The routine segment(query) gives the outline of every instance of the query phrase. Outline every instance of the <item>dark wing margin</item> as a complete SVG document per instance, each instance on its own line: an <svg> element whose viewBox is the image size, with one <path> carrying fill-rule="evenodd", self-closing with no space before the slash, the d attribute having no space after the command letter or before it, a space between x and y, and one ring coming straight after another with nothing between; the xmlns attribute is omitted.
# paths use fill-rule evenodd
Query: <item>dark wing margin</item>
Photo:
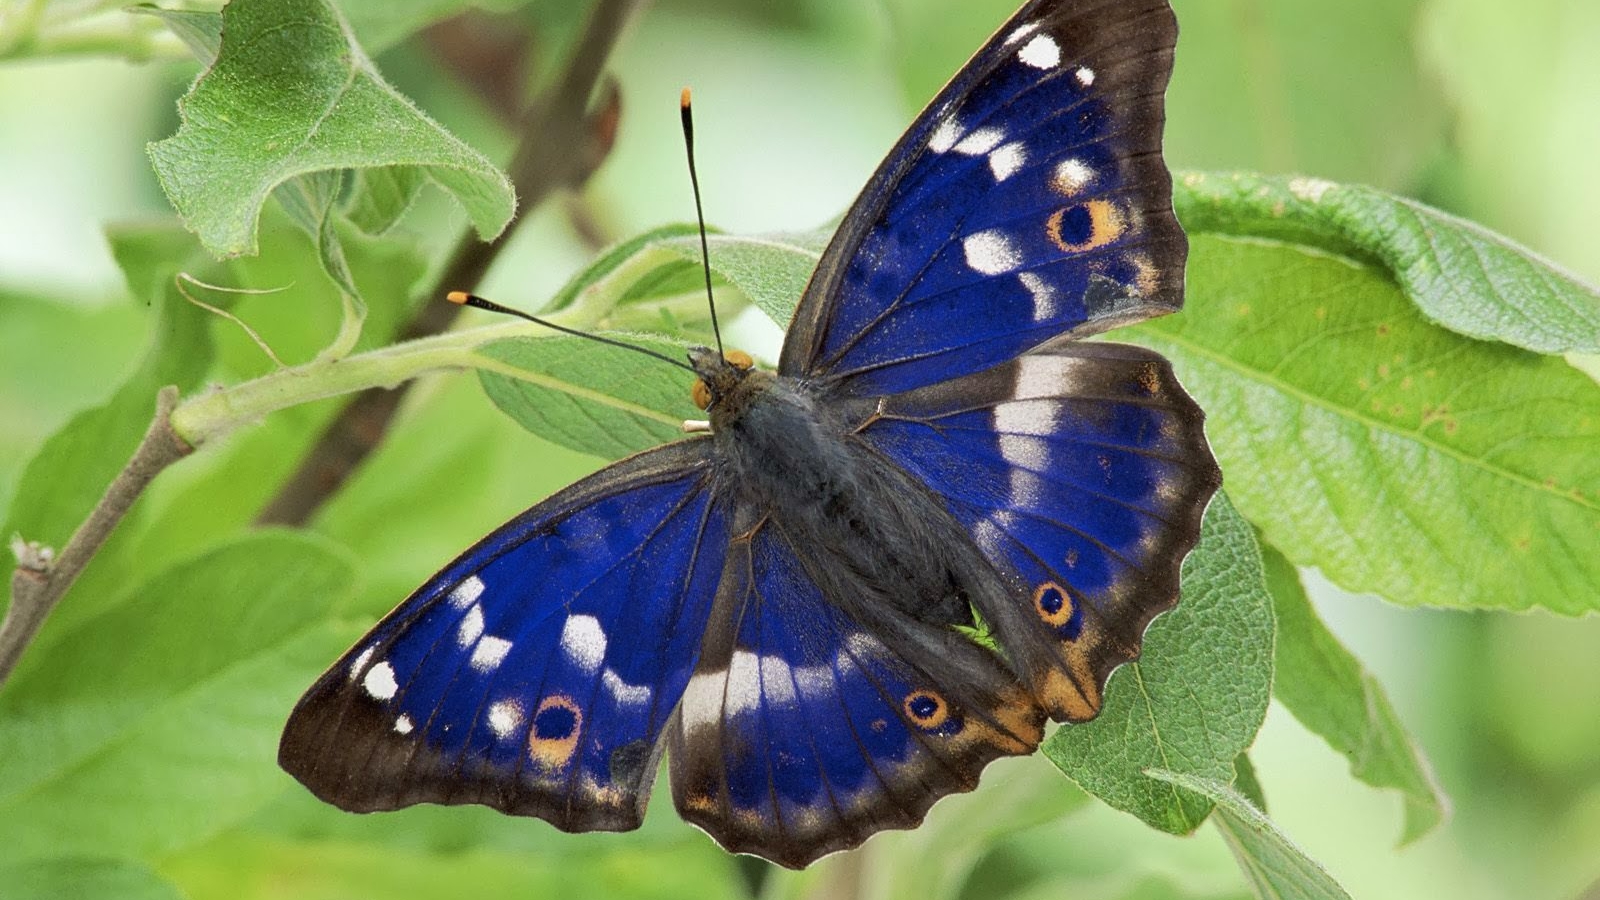
<svg viewBox="0 0 1600 900"><path fill-rule="evenodd" d="M726 515L716 494L708 440L688 440L636 455L583 480L532 508L485 538L404 601L316 682L293 710L280 742L279 763L318 797L351 812L389 810L420 803L487 805L510 814L538 816L567 831L629 830L639 826L659 761L661 734L693 670L727 547Z"/></svg>
<svg viewBox="0 0 1600 900"><path fill-rule="evenodd" d="M1086 335L1181 308L1187 241L1172 211L1170 176L1160 155L1166 91L1178 27L1167 0L1034 0L1001 29L925 110L881 165L836 232L798 306L781 357L780 372L837 383L854 397L891 393L982 370L1063 333Z"/></svg>
<svg viewBox="0 0 1600 900"><path fill-rule="evenodd" d="M1082 721L1098 713L1103 687L1114 667L1137 657L1144 629L1155 616L1178 603L1181 561L1198 541L1203 513L1222 477L1203 434L1203 412L1184 391L1164 357L1143 348L1112 343L1059 341L984 372L883 399L879 414L860 433L867 442L918 477L939 496L1008 584L1010 603L976 603L1008 658L1055 720Z"/></svg>

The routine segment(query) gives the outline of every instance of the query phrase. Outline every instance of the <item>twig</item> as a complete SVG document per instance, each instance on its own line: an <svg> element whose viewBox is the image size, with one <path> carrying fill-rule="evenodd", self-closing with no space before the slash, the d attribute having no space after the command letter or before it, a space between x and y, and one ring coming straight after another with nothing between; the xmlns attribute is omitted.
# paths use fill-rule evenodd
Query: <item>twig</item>
<svg viewBox="0 0 1600 900"><path fill-rule="evenodd" d="M18 563L12 577L11 603L0 626L0 684L4 683L43 623L151 480L162 470L192 452L193 448L172 429L171 414L178 400L177 388L169 386L158 392L155 417L134 454L57 557L52 559L47 549L17 541Z"/></svg>
<svg viewBox="0 0 1600 900"><path fill-rule="evenodd" d="M598 0L564 71L552 89L531 104L522 121L520 144L508 170L525 210L533 208L554 191L580 184L604 161L614 139L620 104L615 85L609 85L594 114L586 113L606 61L623 27L645 0ZM295 472L256 518L258 524L303 526L384 438L410 383L389 390L368 390L353 398L328 425ZM492 243L483 243L465 233L438 281L426 292L429 297L441 296L445 290L475 288L525 215ZM401 341L442 333L452 325L461 308L453 304L426 302L398 336Z"/></svg>

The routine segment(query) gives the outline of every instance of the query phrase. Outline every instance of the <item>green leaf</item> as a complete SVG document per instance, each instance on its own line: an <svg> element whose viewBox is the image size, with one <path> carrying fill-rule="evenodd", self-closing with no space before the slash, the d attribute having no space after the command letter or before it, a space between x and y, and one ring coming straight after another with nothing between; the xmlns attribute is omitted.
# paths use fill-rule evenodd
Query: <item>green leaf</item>
<svg viewBox="0 0 1600 900"><path fill-rule="evenodd" d="M267 531L235 542L169 570L130 592L130 599L82 625L15 674L0 703L0 858L21 859L73 852L147 856L171 851L250 814L286 785L272 762L284 711L352 635L327 627L326 613L353 582L351 562L324 539Z"/></svg>
<svg viewBox="0 0 1600 900"><path fill-rule="evenodd" d="M1441 823L1449 807L1418 744L1406 731L1381 685L1324 625L1311 604L1295 568L1274 547L1262 545L1263 560L1279 626L1275 655L1274 694L1297 719L1349 760L1353 776L1370 785L1398 790L1404 799L1405 817L1403 844L1420 838Z"/></svg>
<svg viewBox="0 0 1600 900"><path fill-rule="evenodd" d="M379 236L385 234L399 222L415 203L427 181L425 173L418 169L407 167L364 168L355 172L355 187L343 211L346 218L368 235Z"/></svg>
<svg viewBox="0 0 1600 900"><path fill-rule="evenodd" d="M130 861L87 857L54 857L16 865L0 866L0 881L6 900L129 900L186 900L178 889L149 870Z"/></svg>
<svg viewBox="0 0 1600 900"><path fill-rule="evenodd" d="M1600 291L1509 239L1420 203L1371 188L1338 184L1318 179L1260 176L1246 173L1181 175L1174 202L1189 233L1212 233L1271 238L1346 255L1384 267L1430 320L1470 337L1504 342L1541 353L1600 352Z"/></svg>
<svg viewBox="0 0 1600 900"><path fill-rule="evenodd" d="M570 307L588 291L606 292L618 297L626 297L640 278L646 277L655 269L667 263L670 258L658 249L659 245L671 239L698 234L697 226L679 223L666 225L616 243L606 249L581 271L567 282L544 308L545 314ZM615 278L617 285L606 284Z"/></svg>
<svg viewBox="0 0 1600 900"><path fill-rule="evenodd" d="M690 403L687 378L678 370L636 353L573 337L511 339L493 343L478 349L491 365L478 371L486 393L502 410L539 437L601 458L614 459L682 437L681 422L704 415ZM636 335L611 334L607 335L676 358L683 358L682 346Z"/></svg>
<svg viewBox="0 0 1600 900"><path fill-rule="evenodd" d="M1558 358L1465 338L1429 323L1383 274L1306 248L1206 235L1193 236L1186 311L1121 332L1167 355L1208 416L1207 428L1234 503L1294 564L1319 568L1340 586L1407 604L1524 609L1536 606L1571 614L1600 608L1600 555L1592 552L1600 527L1600 387Z"/></svg>
<svg viewBox="0 0 1600 900"><path fill-rule="evenodd" d="M174 136L149 146L163 188L186 222L212 252L225 257L256 252L256 222L268 194L292 177L325 170L393 166L414 168L458 199L481 236L491 238L503 229L515 210L511 183L489 161L442 129L383 80L332 6L323 0L236 0L224 9L223 44L216 63L179 103L184 123Z"/></svg>
<svg viewBox="0 0 1600 900"><path fill-rule="evenodd" d="M738 288L770 318L781 326L787 323L814 270L829 236L827 232L809 232L734 237L719 235L708 237L710 265L713 271ZM680 238L662 243L698 267L701 261L701 249L697 238Z"/></svg>
<svg viewBox="0 0 1600 900"><path fill-rule="evenodd" d="M1224 782L1183 773L1154 769L1147 772L1152 777L1207 798L1217 806L1213 817L1256 895L1263 900L1350 900L1349 896L1322 867L1278 830L1266 816Z"/></svg>
<svg viewBox="0 0 1600 900"><path fill-rule="evenodd" d="M1145 776L1145 769L1159 767L1232 782L1235 758L1250 745L1263 720L1270 693L1273 620L1255 537L1224 495L1218 494L1207 511L1199 544L1182 566L1183 599L1175 609L1158 617L1145 634L1141 658L1118 669L1107 684L1103 709L1093 721L1059 728L1043 745L1045 755L1083 788L1114 807L1132 813L1154 827L1176 834L1188 834L1200 825L1210 808L1210 800Z"/></svg>
<svg viewBox="0 0 1600 900"><path fill-rule="evenodd" d="M161 20L171 32L184 42L204 66L210 66L215 60L222 46L223 17L221 12L206 10L164 9L151 4L138 4L126 8L125 12L155 16Z"/></svg>

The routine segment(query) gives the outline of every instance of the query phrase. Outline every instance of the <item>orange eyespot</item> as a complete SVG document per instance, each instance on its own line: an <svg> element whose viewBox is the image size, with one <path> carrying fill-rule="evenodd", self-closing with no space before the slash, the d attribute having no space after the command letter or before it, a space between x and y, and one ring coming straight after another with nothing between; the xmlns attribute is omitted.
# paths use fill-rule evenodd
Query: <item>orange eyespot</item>
<svg viewBox="0 0 1600 900"><path fill-rule="evenodd" d="M691 389L691 398L696 407L703 410L708 410L712 400L709 387L703 379L697 378L693 383Z"/></svg>
<svg viewBox="0 0 1600 900"><path fill-rule="evenodd" d="M1034 594L1034 603L1037 611L1043 621L1052 626L1059 627L1066 625L1071 619L1074 613L1074 602L1069 594L1059 585L1053 582L1046 582L1038 587Z"/></svg>
<svg viewBox="0 0 1600 900"><path fill-rule="evenodd" d="M919 727L925 729L934 729L944 724L949 714L948 706L941 696L931 691L917 689L904 699L903 708L908 717Z"/></svg>

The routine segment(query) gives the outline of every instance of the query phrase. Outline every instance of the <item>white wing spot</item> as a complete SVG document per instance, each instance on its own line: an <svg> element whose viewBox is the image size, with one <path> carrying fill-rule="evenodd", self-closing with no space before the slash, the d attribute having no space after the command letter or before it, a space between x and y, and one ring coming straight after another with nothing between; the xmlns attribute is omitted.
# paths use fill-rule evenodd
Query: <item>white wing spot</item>
<svg viewBox="0 0 1600 900"><path fill-rule="evenodd" d="M362 683L368 694L375 699L386 701L393 698L398 690L398 686L392 666L387 662L380 662L367 671Z"/></svg>
<svg viewBox="0 0 1600 900"><path fill-rule="evenodd" d="M607 690L619 704L637 705L646 703L651 699L652 689L646 685L636 685L628 683L612 669L607 668L602 675L602 681Z"/></svg>
<svg viewBox="0 0 1600 900"><path fill-rule="evenodd" d="M603 660L607 646L607 638L597 619L590 615L571 615L566 619L561 636L561 646L570 660L580 669L590 673L597 671Z"/></svg>
<svg viewBox="0 0 1600 900"><path fill-rule="evenodd" d="M485 589L485 584L481 578L475 575L469 577L459 584L449 595L449 602L458 608L465 608L476 602Z"/></svg>
<svg viewBox="0 0 1600 900"><path fill-rule="evenodd" d="M1096 77L1094 70L1088 67L1079 67L1075 73L1076 80L1084 87L1092 86Z"/></svg>
<svg viewBox="0 0 1600 900"><path fill-rule="evenodd" d="M761 687L760 682L760 662L758 656L743 650L734 652L727 675L727 682L724 705L724 715L731 716L743 711L752 710L759 708Z"/></svg>
<svg viewBox="0 0 1600 900"><path fill-rule="evenodd" d="M1050 399L1082 393L1082 389L1076 382L1077 370L1086 365L1079 360L1069 357L1030 354L1019 358L1017 362L1017 374L1013 390L1013 400Z"/></svg>
<svg viewBox="0 0 1600 900"><path fill-rule="evenodd" d="M1054 172L1052 183L1059 193L1069 196L1075 195L1090 183L1095 176L1094 170L1080 159L1073 158L1065 160L1058 164Z"/></svg>
<svg viewBox="0 0 1600 900"><path fill-rule="evenodd" d="M695 674L689 681L681 701L680 713L685 731L691 731L698 727L712 724L720 720L723 691L729 673L722 671Z"/></svg>
<svg viewBox="0 0 1600 900"><path fill-rule="evenodd" d="M1039 431L1049 432L1049 424L1042 429L1039 424L1041 419L1048 423L1054 420L1055 404L1024 403L1014 402L996 406L993 413L993 427L999 436L999 447L1002 457L1013 465L1038 472L1048 470L1050 443L1038 436ZM1012 471L1012 499L1013 505L1020 505L1033 494L1031 473ZM1019 478L1031 483L1019 485Z"/></svg>
<svg viewBox="0 0 1600 900"><path fill-rule="evenodd" d="M945 153L955 146L962 134L962 128L954 115L943 119L929 140L929 149L936 153Z"/></svg>
<svg viewBox="0 0 1600 900"><path fill-rule="evenodd" d="M1029 41L1018 54L1018 58L1024 63L1035 68L1048 70L1059 66L1061 59L1061 50L1059 44L1048 34L1038 34Z"/></svg>
<svg viewBox="0 0 1600 900"><path fill-rule="evenodd" d="M1018 275L1021 282L1031 295L1034 306L1033 320L1038 324L1054 318L1059 314L1058 293L1053 286L1043 277L1033 272L1023 272Z"/></svg>
<svg viewBox="0 0 1600 900"><path fill-rule="evenodd" d="M761 675L761 693L767 703L780 706L789 706L795 703L794 679L791 668L785 660L780 657L768 655L760 657Z"/></svg>
<svg viewBox="0 0 1600 900"><path fill-rule="evenodd" d="M984 154L992 150L1004 140L1005 134L1003 129L996 127L985 127L971 132L952 147L958 153L969 156L976 156Z"/></svg>
<svg viewBox="0 0 1600 900"><path fill-rule="evenodd" d="M1004 45L1009 46L1014 44L1037 31L1039 27L1039 23L1033 22L1022 25L1005 38Z"/></svg>
<svg viewBox="0 0 1600 900"><path fill-rule="evenodd" d="M484 631L484 619L481 606L474 604L463 617L458 630L457 640L460 647L464 649L470 647L477 641Z"/></svg>
<svg viewBox="0 0 1600 900"><path fill-rule="evenodd" d="M488 710L487 721L492 731L501 739L509 737L518 727L522 723L524 715L524 706L516 700L501 700L491 705Z"/></svg>
<svg viewBox="0 0 1600 900"><path fill-rule="evenodd" d="M469 663L473 669L481 673L486 673L495 669L501 664L512 647L512 643L507 640L493 636L484 636L478 643L474 650Z"/></svg>
<svg viewBox="0 0 1600 900"><path fill-rule="evenodd" d="M1012 142L995 149L989 156L989 164L997 183L1004 181L1022 168L1026 163L1027 157L1025 145L1020 142Z"/></svg>
<svg viewBox="0 0 1600 900"><path fill-rule="evenodd" d="M966 264L975 271L988 275L997 275L1012 271L1022 264L1022 254L1001 231L992 229L968 236L962 241Z"/></svg>
<svg viewBox="0 0 1600 900"><path fill-rule="evenodd" d="M404 735L411 733L415 727L409 716L402 714L395 720L393 728L395 732Z"/></svg>
<svg viewBox="0 0 1600 900"><path fill-rule="evenodd" d="M349 678L353 682L359 679L364 668L373 655L375 650L375 646L369 646L358 655L351 665L349 671Z"/></svg>

